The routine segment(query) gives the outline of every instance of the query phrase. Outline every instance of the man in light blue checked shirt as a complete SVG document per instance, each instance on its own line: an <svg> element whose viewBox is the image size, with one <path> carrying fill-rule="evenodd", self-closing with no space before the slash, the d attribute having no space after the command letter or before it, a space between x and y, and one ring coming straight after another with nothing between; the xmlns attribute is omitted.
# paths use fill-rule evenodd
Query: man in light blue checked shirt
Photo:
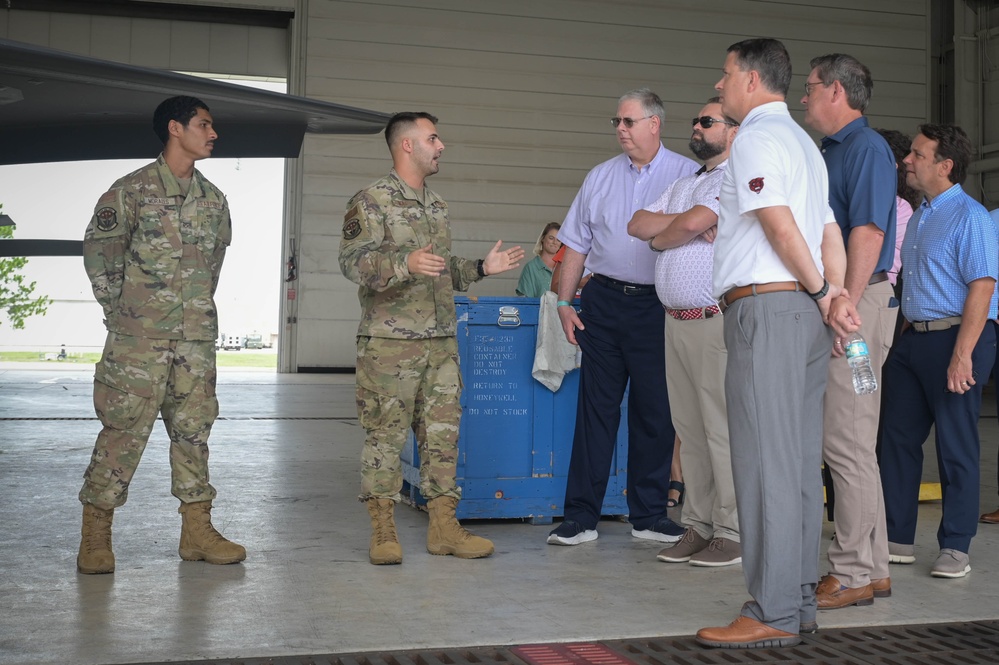
<svg viewBox="0 0 999 665"><path fill-rule="evenodd" d="M999 233L995 222L983 206L966 194L962 187L973 152L966 132L953 125L922 124L905 161L907 183L924 194L925 200L911 218L902 247L902 313L906 322L885 366L881 471L891 563L910 564L916 560L914 545L922 464L922 445L934 423L943 497L943 512L938 532L939 553L930 571L933 577L958 578L970 573L969 547L977 529L980 471L980 445L978 425L982 394L996 355L996 331L988 321L997 317L996 281L999 276Z"/></svg>

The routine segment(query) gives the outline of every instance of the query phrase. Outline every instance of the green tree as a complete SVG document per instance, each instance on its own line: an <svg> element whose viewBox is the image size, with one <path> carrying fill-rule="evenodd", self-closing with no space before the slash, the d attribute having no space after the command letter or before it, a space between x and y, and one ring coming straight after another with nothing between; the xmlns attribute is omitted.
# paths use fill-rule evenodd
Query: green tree
<svg viewBox="0 0 999 665"><path fill-rule="evenodd" d="M23 329L25 319L31 316L44 315L52 301L46 296L32 297L36 287L36 282L25 283L25 278L21 271L28 262L23 256L12 258L0 258L0 311L5 311L11 326L17 329ZM13 237L13 226L0 226L0 242ZM4 320L0 317L0 327Z"/></svg>

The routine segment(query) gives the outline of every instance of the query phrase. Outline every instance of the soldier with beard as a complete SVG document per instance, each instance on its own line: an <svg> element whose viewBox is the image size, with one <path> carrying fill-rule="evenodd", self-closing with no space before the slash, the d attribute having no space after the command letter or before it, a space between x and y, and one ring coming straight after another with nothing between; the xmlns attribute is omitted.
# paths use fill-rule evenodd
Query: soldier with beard
<svg viewBox="0 0 999 665"><path fill-rule="evenodd" d="M628 234L649 242L649 247L660 253L656 264L656 291L667 313L665 328L666 376L673 423L682 444L680 456L687 491L681 519L686 528L683 539L657 554L660 561L714 567L741 563L740 537L730 454L724 387L726 355L722 314L712 292L713 239L717 228L721 180L739 124L723 114L718 97L711 98L692 122L693 132L688 148L705 164L694 175L683 177L671 184L654 204L635 213L628 226Z"/></svg>

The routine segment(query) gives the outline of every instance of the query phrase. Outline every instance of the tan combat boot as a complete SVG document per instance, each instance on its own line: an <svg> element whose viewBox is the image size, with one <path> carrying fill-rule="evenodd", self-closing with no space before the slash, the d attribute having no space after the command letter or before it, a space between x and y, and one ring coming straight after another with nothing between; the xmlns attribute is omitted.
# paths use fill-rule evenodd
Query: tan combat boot
<svg viewBox="0 0 999 665"><path fill-rule="evenodd" d="M480 558L489 556L495 551L492 541L473 535L462 527L455 516L458 499L454 497L440 496L428 501L430 519L427 540L427 551L436 555L453 555L459 558Z"/></svg>
<svg viewBox="0 0 999 665"><path fill-rule="evenodd" d="M402 551L398 540L394 516L394 500L381 498L372 498L365 501L371 519L372 531L369 548L369 560L372 565L385 565L400 564L402 560Z"/></svg>
<svg viewBox="0 0 999 665"><path fill-rule="evenodd" d="M212 501L190 503L180 503L179 512L182 516L182 529L179 548L179 554L182 559L189 561L205 561L211 564L230 564L242 561L246 558L245 548L224 538L213 526L211 522Z"/></svg>
<svg viewBox="0 0 999 665"><path fill-rule="evenodd" d="M115 558L111 548L111 535L113 516L113 510L103 510L91 504L84 504L80 547L77 562L79 572L86 574L98 574L113 573L115 569Z"/></svg>

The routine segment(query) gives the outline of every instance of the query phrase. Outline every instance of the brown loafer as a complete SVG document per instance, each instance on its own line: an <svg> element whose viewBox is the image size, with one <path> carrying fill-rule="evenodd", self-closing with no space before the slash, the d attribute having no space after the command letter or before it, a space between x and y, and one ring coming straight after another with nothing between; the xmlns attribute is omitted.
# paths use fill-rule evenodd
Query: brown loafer
<svg viewBox="0 0 999 665"><path fill-rule="evenodd" d="M831 575L827 575L821 580L816 592L817 609L822 610L838 609L850 606L864 606L873 604L874 600L873 584L858 588L851 588L841 585L838 579Z"/></svg>
<svg viewBox="0 0 999 665"><path fill-rule="evenodd" d="M746 648L767 648L795 646L801 642L800 635L779 630L748 617L741 616L726 627L714 627L700 629L696 635L696 642L709 647L737 649Z"/></svg>
<svg viewBox="0 0 999 665"><path fill-rule="evenodd" d="M999 509L998 509L990 513L985 513L980 516L980 522L990 524L999 524Z"/></svg>
<svg viewBox="0 0 999 665"><path fill-rule="evenodd" d="M873 594L875 598L886 598L891 596L891 578L889 577L876 579L871 577L871 585L873 589Z"/></svg>

